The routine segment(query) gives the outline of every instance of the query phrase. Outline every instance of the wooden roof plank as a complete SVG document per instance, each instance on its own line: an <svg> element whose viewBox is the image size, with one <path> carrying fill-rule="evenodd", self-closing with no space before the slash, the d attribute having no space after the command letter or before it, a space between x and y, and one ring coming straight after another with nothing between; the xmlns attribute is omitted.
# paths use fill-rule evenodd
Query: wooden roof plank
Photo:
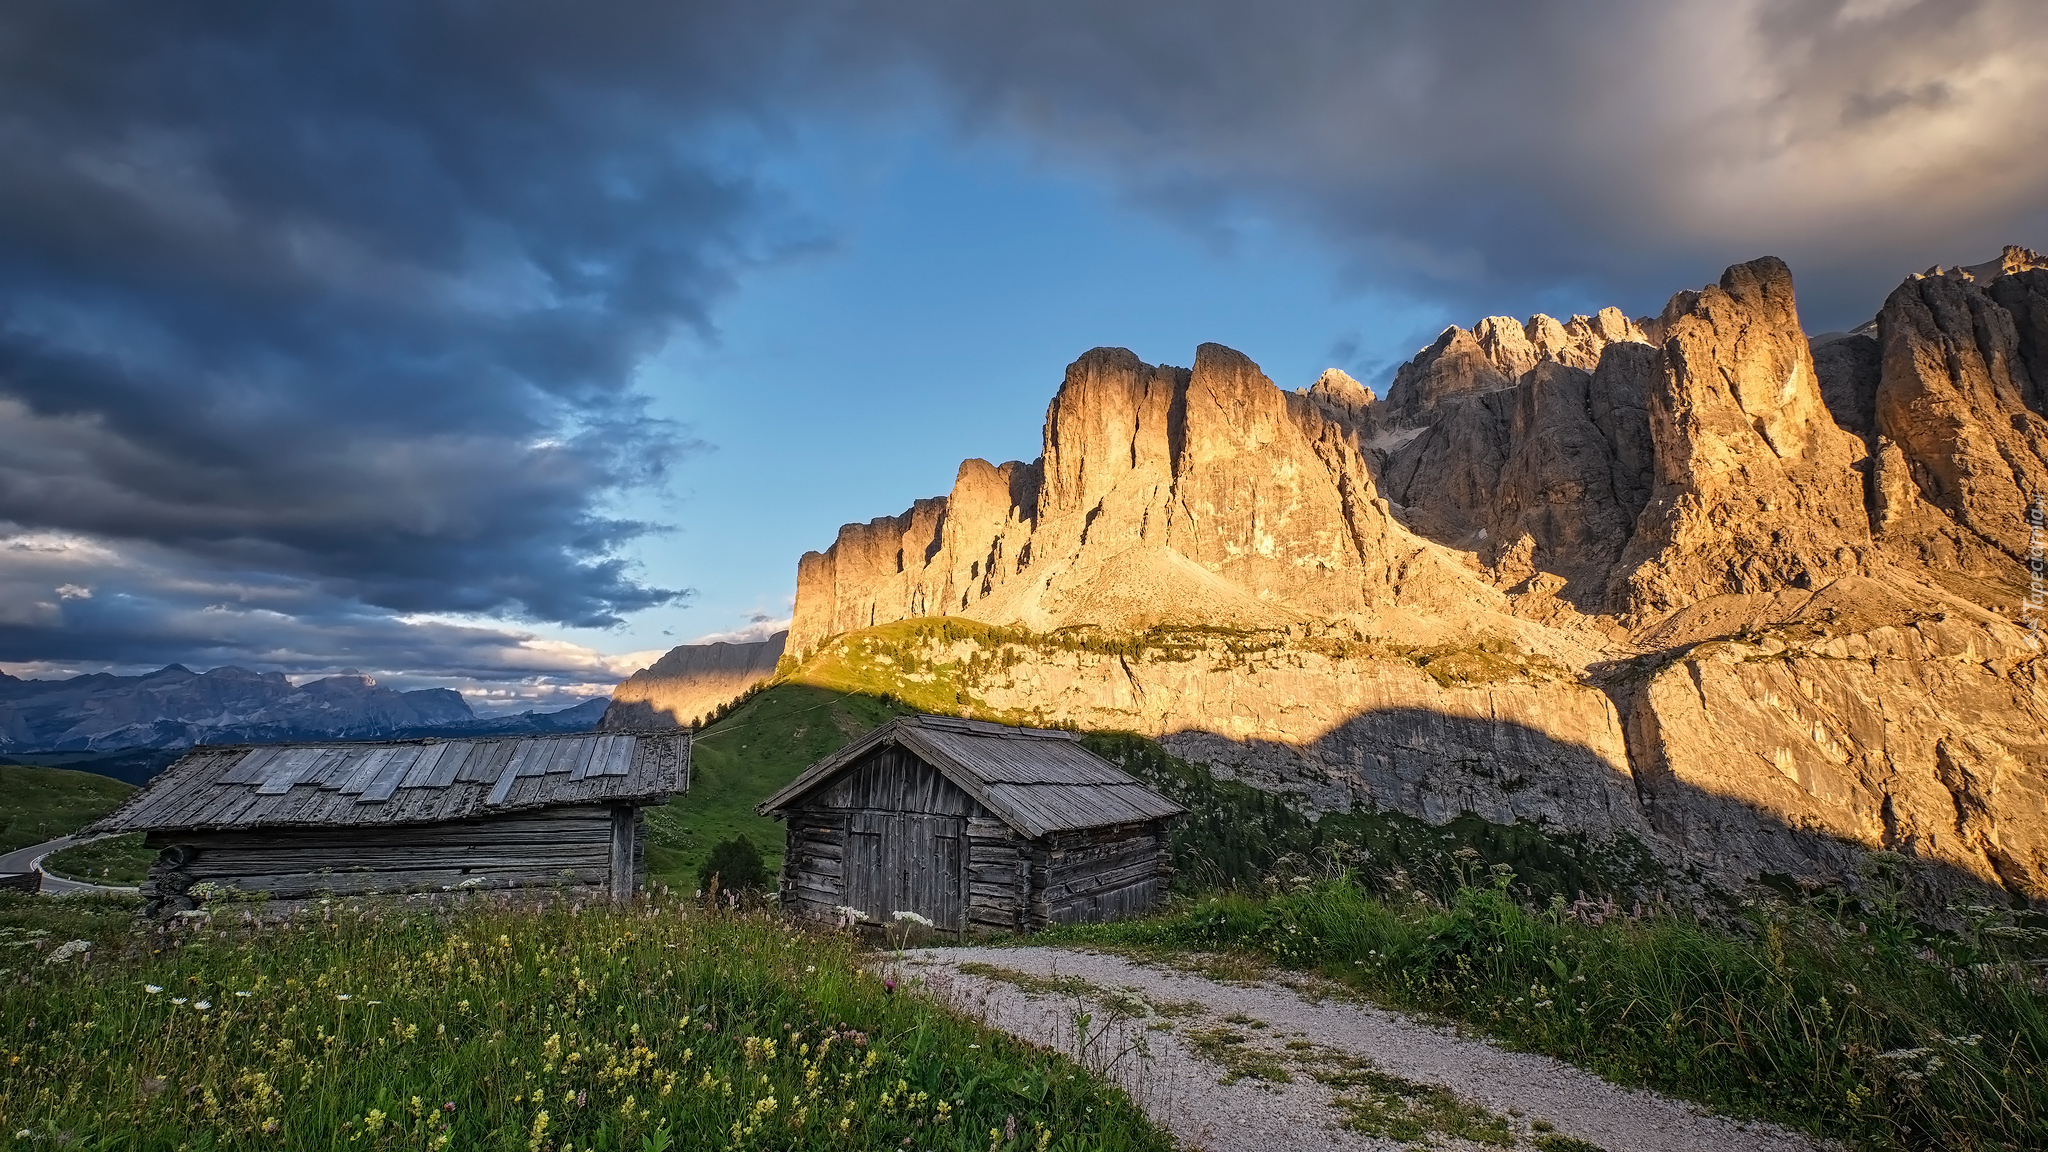
<svg viewBox="0 0 2048 1152"><path fill-rule="evenodd" d="M103 831L294 827L390 826L491 816L501 812L607 802L658 803L685 787L688 763L687 732L637 738L586 734L469 741L277 746L265 756L269 771L240 784L222 785L219 778L251 757L248 748L194 750L94 828ZM617 776L596 772L617 762L622 770ZM493 768L480 781L462 779ZM580 765L584 777L571 779Z"/></svg>
<svg viewBox="0 0 2048 1152"><path fill-rule="evenodd" d="M271 747L249 749L219 777L218 784L247 784L260 779L263 765L276 756L279 749Z"/></svg>
<svg viewBox="0 0 2048 1152"><path fill-rule="evenodd" d="M411 788L423 786L433 773L438 763L450 750L451 745L443 743L436 743L422 748L396 787Z"/></svg>
<svg viewBox="0 0 2048 1152"><path fill-rule="evenodd" d="M515 782L529 759L532 745L523 743L518 750L506 762L485 802L486 806L497 806L505 803Z"/></svg>
<svg viewBox="0 0 2048 1152"><path fill-rule="evenodd" d="M402 780L417 760L422 748L397 748L383 767L364 789L358 799L357 803L382 803L388 801Z"/></svg>
<svg viewBox="0 0 2048 1152"><path fill-rule="evenodd" d="M354 769L343 782L339 791L345 795L357 795L374 780L396 751L392 746L377 747L355 765Z"/></svg>
<svg viewBox="0 0 2048 1152"><path fill-rule="evenodd" d="M432 789L446 789L454 783L463 764L478 746L470 742L452 742L442 746L444 750L431 769L417 786Z"/></svg>
<svg viewBox="0 0 2048 1152"><path fill-rule="evenodd" d="M464 761L456 777L456 782L471 783L489 783L494 781L506 758L511 754L512 747L509 741L489 741L476 744Z"/></svg>

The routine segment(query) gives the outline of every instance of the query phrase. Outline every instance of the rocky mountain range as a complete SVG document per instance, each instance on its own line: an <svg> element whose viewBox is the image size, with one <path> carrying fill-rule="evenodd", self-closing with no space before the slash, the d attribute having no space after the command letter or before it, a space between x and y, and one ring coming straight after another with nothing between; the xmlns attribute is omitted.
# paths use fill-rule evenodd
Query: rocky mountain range
<svg viewBox="0 0 2048 1152"><path fill-rule="evenodd" d="M230 666L199 674L175 664L141 676L94 674L59 680L20 679L0 673L0 754L179 752L196 744L317 740L383 739L432 732L454 734L588 730L599 720L605 702L594 701L555 713L530 712L512 717L478 717L460 694L447 688L401 692L379 685L370 677L348 671L296 686L282 673L258 673Z"/></svg>
<svg viewBox="0 0 2048 1152"><path fill-rule="evenodd" d="M787 630L755 642L679 645L650 667L635 673L616 688L599 728L606 731L693 725L753 685L772 676L785 650Z"/></svg>
<svg viewBox="0 0 2048 1152"><path fill-rule="evenodd" d="M1730 267L1717 283L1675 294L1657 317L1491 318L1446 332L1399 370L1382 398L1335 370L1298 392L1280 389L1238 351L1203 344L1190 368L1146 364L1124 349L1096 348L1072 364L1048 411L1039 461L962 464L951 494L842 531L831 548L802 557L789 651L801 660L859 655L890 622L952 616L1003 628L924 641L932 667L959 678L964 705L994 715L1145 732L1182 755L1325 810L1365 804L1445 821L1461 813L1635 839L1701 876L1852 882L1876 848L1903 854L1927 896L1985 887L2048 903L2048 682L2041 662L2040 527L2048 478L2048 259L2011 247L1990 263L1909 276L1867 326L1809 337L1801 328L1791 270L1772 257Z"/></svg>

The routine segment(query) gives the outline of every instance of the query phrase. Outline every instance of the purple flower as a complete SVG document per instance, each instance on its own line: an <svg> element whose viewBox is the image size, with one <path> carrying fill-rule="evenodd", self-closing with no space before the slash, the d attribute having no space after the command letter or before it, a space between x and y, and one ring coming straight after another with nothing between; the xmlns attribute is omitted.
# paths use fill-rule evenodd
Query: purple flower
<svg viewBox="0 0 2048 1152"><path fill-rule="evenodd" d="M893 995L897 987L897 982L892 978L886 978L883 982L885 994Z"/></svg>

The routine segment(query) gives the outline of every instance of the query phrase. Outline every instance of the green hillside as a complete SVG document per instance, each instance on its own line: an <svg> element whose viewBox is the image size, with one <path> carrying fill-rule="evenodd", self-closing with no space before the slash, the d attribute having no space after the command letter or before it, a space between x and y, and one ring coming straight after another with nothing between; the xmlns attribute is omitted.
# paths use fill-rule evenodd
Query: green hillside
<svg viewBox="0 0 2048 1152"><path fill-rule="evenodd" d="M648 865L651 878L688 893L697 886L697 871L716 843L745 834L760 851L771 875L780 867L784 835L778 822L754 814L754 806L791 780L808 765L894 717L912 711L891 700L785 681L761 690L697 734L692 747L691 791L661 808L649 810Z"/></svg>
<svg viewBox="0 0 2048 1152"><path fill-rule="evenodd" d="M75 831L118 807L135 789L133 785L96 774L60 769L0 764L0 852L7 852L47 841Z"/></svg>

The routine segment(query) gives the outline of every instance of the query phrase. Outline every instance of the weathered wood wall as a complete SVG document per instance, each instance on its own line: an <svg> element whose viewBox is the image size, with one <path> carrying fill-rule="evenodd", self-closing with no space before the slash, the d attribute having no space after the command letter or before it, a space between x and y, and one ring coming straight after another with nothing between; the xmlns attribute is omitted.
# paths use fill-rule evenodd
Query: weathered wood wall
<svg viewBox="0 0 2048 1152"><path fill-rule="evenodd" d="M1030 846L1030 917L1033 927L1113 919L1149 913L1158 907L1172 874L1161 824L1122 825L1049 835Z"/></svg>
<svg viewBox="0 0 2048 1152"><path fill-rule="evenodd" d="M898 747L879 749L832 780L789 818L781 889L784 908L805 919L828 921L838 917L841 906L860 909L872 923L887 923L896 910L912 911L931 919L938 930L966 932L978 921L1011 929L1018 923L1018 902L996 891L996 874L976 875L977 852L986 867L989 851L988 815L976 801L930 766Z"/></svg>
<svg viewBox="0 0 2048 1152"><path fill-rule="evenodd" d="M276 899L298 899L312 896L515 887L593 886L620 895L630 894L644 876L644 831L637 809L629 806L590 805L530 811L494 818L424 825L386 827L253 829L236 831L150 833L147 844L163 849L144 892L171 910L196 903L186 894L202 881L248 893L266 892Z"/></svg>
<svg viewBox="0 0 2048 1152"><path fill-rule="evenodd" d="M1049 836L1030 843L935 769L901 748L889 746L851 766L789 813L780 889L783 909L802 919L830 922L844 905L860 909L874 922L885 922L899 908L930 916L940 929L957 932L1021 932L1052 924L1109 919L1150 912L1158 906L1172 873L1165 854L1163 824L1125 825Z"/></svg>

